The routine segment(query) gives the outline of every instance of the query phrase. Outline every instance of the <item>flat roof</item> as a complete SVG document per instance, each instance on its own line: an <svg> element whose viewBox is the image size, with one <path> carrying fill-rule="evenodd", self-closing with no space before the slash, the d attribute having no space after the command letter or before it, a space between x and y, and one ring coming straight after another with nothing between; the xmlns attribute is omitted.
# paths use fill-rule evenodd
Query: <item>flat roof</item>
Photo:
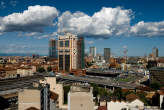
<svg viewBox="0 0 164 110"><path fill-rule="evenodd" d="M150 68L150 70L163 71L164 71L164 67L154 67Z"/></svg>

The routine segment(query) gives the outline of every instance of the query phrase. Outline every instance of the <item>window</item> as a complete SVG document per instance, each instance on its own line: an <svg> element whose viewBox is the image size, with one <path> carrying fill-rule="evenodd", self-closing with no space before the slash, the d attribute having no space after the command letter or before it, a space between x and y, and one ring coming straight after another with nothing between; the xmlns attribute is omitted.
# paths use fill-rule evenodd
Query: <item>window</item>
<svg viewBox="0 0 164 110"><path fill-rule="evenodd" d="M60 47L63 47L63 41L60 41Z"/></svg>
<svg viewBox="0 0 164 110"><path fill-rule="evenodd" d="M71 51L69 50L65 50L66 53L67 51L67 53Z"/></svg>
<svg viewBox="0 0 164 110"><path fill-rule="evenodd" d="M65 41L65 47L69 47L69 41Z"/></svg>

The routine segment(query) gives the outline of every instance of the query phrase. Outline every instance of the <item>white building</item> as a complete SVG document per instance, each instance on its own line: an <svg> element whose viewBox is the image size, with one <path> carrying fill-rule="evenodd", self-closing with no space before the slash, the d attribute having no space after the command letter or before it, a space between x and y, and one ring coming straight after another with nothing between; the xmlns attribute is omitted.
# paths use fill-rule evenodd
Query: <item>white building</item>
<svg viewBox="0 0 164 110"><path fill-rule="evenodd" d="M123 101L113 101L107 102L107 106L108 110L130 110L128 109L133 110L143 110L144 108L144 103L138 99L136 99L130 102L126 101L127 102Z"/></svg>
<svg viewBox="0 0 164 110"><path fill-rule="evenodd" d="M90 56L95 57L96 57L96 47L90 47L90 54L89 52Z"/></svg>
<svg viewBox="0 0 164 110"><path fill-rule="evenodd" d="M17 71L17 75L18 73L21 77L26 76L32 76L33 75L33 71L32 68L25 68L21 67L23 68L18 68Z"/></svg>
<svg viewBox="0 0 164 110"><path fill-rule="evenodd" d="M162 109L164 109L164 91L161 91L159 92L160 96L160 109L164 110Z"/></svg>

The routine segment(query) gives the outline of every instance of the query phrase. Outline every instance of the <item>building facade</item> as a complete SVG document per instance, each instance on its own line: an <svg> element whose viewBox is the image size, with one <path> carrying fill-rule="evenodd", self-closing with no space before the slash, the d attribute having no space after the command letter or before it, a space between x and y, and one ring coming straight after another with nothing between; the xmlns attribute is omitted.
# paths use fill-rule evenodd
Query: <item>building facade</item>
<svg viewBox="0 0 164 110"><path fill-rule="evenodd" d="M160 84L160 85L164 85L164 67L152 67L150 70L150 83L152 83L156 82Z"/></svg>
<svg viewBox="0 0 164 110"><path fill-rule="evenodd" d="M58 39L58 53L59 67L59 71L70 72L72 70L80 69L84 68L84 39L81 37L78 38L77 35L69 34L71 33L67 33L63 36L59 36Z"/></svg>
<svg viewBox="0 0 164 110"><path fill-rule="evenodd" d="M155 58L159 56L158 53L158 48L154 47L152 51L153 57L155 57Z"/></svg>
<svg viewBox="0 0 164 110"><path fill-rule="evenodd" d="M111 52L110 54L110 48L104 48L104 59L106 62L107 64L109 61L110 56Z"/></svg>
<svg viewBox="0 0 164 110"><path fill-rule="evenodd" d="M49 85L47 84L35 84L31 87L26 89L22 89L24 90L18 93L18 110L25 110L31 107L34 107L40 110L50 110L50 96Z"/></svg>
<svg viewBox="0 0 164 110"><path fill-rule="evenodd" d="M50 91L57 93L59 97L58 97L57 101L57 105L56 106L60 108L62 108L64 101L64 94L63 85L61 84L57 84L56 79L56 77L52 76L47 76L46 78L45 76L46 83L50 85Z"/></svg>
<svg viewBox="0 0 164 110"><path fill-rule="evenodd" d="M111 101L107 102L107 106L108 110L144 110L144 104L141 100L137 99L136 100L130 101Z"/></svg>
<svg viewBox="0 0 164 110"><path fill-rule="evenodd" d="M94 110L94 105L93 98L92 89L83 87L76 86L72 86L70 89L70 92L68 94L68 110Z"/></svg>
<svg viewBox="0 0 164 110"><path fill-rule="evenodd" d="M96 57L96 47L90 47L90 56L95 57Z"/></svg>
<svg viewBox="0 0 164 110"><path fill-rule="evenodd" d="M50 39L49 42L49 57L56 58L57 58L57 41L54 39Z"/></svg>

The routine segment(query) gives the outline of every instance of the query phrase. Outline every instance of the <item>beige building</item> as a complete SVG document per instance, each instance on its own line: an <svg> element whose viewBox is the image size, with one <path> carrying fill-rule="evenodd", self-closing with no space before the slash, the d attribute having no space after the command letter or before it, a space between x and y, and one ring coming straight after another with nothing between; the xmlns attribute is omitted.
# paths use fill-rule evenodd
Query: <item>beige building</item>
<svg viewBox="0 0 164 110"><path fill-rule="evenodd" d="M64 101L64 94L63 85L61 84L57 84L56 81L56 77L53 76L49 77L51 76L47 77L49 76L45 77L45 79L46 83L50 85L50 91L54 92L58 94L58 101L57 106L60 108L62 108Z"/></svg>
<svg viewBox="0 0 164 110"><path fill-rule="evenodd" d="M38 83L34 84L32 87L25 89L24 89L20 92L18 94L18 110L25 110L31 107L34 107L40 110L49 110L50 107L49 102L50 102L49 99L50 101L49 96L49 85L45 84L36 84Z"/></svg>
<svg viewBox="0 0 164 110"><path fill-rule="evenodd" d="M11 68L6 68L4 69L5 73L5 77L3 78L13 78L17 77L17 69Z"/></svg>
<svg viewBox="0 0 164 110"><path fill-rule="evenodd" d="M86 88L74 86L72 86L69 93L68 94L68 110L94 110L94 106L93 97L92 90L90 88Z"/></svg>
<svg viewBox="0 0 164 110"><path fill-rule="evenodd" d="M33 75L33 71L32 68L27 68L21 67L23 68L18 68L17 71L17 75L18 73L21 77L28 76L32 76Z"/></svg>
<svg viewBox="0 0 164 110"><path fill-rule="evenodd" d="M59 67L59 71L65 71L63 72L67 71L68 72L72 70L81 69L84 67L84 41L82 37L80 38L79 39L76 35L68 33L67 33L63 36L59 36L58 39L58 53Z"/></svg>

